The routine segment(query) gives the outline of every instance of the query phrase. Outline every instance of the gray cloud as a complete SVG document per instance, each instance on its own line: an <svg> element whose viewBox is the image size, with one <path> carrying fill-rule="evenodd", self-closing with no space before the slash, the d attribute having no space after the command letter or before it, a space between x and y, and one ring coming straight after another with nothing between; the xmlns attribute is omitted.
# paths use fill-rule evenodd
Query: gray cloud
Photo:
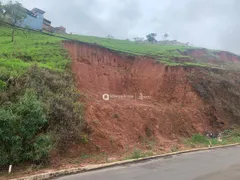
<svg viewBox="0 0 240 180"><path fill-rule="evenodd" d="M198 46L203 46L208 48L229 50L240 54L240 49L239 45L240 39L240 22L237 17L240 17L240 0L181 0L147 0L86 0L61 0L61 4L59 0L18 0L25 6L30 9L36 7L43 9L47 12L45 17L52 21L54 26L64 25L68 31L74 33L98 36L106 36L110 34L117 38L127 39L137 36L144 37L147 33L154 32L158 33L158 39L161 39L164 33L169 33L171 39L175 39L184 42L189 42Z"/></svg>
<svg viewBox="0 0 240 180"><path fill-rule="evenodd" d="M240 53L240 49L238 46L240 35L236 29L240 28L238 21L238 18L240 14L240 5L239 1L235 0L230 0L226 1L222 0L210 0L212 1L204 0L192 0L185 4L185 6L180 7L171 5L172 9L167 13L165 11L165 19L175 22L167 25L173 29L178 29L179 31L172 30L172 34L176 34L181 40L186 40L200 46L205 46L211 48L217 48L224 49Z"/></svg>

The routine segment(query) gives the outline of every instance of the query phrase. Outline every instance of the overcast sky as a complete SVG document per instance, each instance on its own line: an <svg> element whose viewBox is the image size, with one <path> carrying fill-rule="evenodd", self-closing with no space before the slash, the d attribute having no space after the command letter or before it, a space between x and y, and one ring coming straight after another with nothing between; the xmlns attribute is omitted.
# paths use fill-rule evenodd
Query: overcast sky
<svg viewBox="0 0 240 180"><path fill-rule="evenodd" d="M170 39L174 39L183 42L189 42L197 46L201 46L209 48L229 50L240 54L240 0L19 0L26 8L30 9L37 7L47 12L44 17L52 21L53 26L62 26L66 27L68 32L79 34L83 34L106 37L109 34L117 38L123 39L137 37L145 37L146 34L153 32L158 33L158 39L161 39L164 33L170 34Z"/></svg>

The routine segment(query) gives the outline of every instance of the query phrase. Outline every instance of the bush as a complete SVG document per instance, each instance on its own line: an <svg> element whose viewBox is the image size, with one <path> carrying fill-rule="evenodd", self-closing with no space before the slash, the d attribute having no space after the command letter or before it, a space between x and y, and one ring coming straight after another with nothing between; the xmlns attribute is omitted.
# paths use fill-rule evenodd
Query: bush
<svg viewBox="0 0 240 180"><path fill-rule="evenodd" d="M0 91L2 91L6 89L6 83L4 81L0 80Z"/></svg>
<svg viewBox="0 0 240 180"><path fill-rule="evenodd" d="M35 66L29 69L29 70L25 76L25 86L28 88L32 88L42 97L45 107L49 121L49 130L52 134L55 142L59 150L64 150L68 148L68 144L75 142L81 142L81 136L85 123L83 117L83 105L79 102L80 98L80 94L76 89L74 85L72 74L65 72L54 72L49 70L37 68L39 67Z"/></svg>
<svg viewBox="0 0 240 180"><path fill-rule="evenodd" d="M23 95L26 89L33 89L42 101L47 119L48 119L48 125L44 128L46 128L53 138L53 142L56 146L58 150L63 151L68 148L68 145L73 142L73 143L77 143L81 142L81 135L84 134L83 130L85 126L85 122L83 118L83 105L79 102L81 97L79 93L76 89L74 85L72 74L67 72L58 72L40 68L37 66L32 66L24 75L18 78L14 78L9 81L8 82L6 91L2 92L2 94L0 90L0 104L4 105L10 102L16 102L16 97Z"/></svg>
<svg viewBox="0 0 240 180"><path fill-rule="evenodd" d="M44 113L43 105L38 99L36 95L33 91L27 90L23 97L16 103L0 109L0 139L1 143L0 152L0 166L10 164L14 164L26 161L40 162L46 158L47 158L51 143L51 139L46 135L44 130L48 123L48 122Z"/></svg>
<svg viewBox="0 0 240 180"><path fill-rule="evenodd" d="M8 69L4 67L0 67L0 80L5 81L7 81L9 79L10 75L10 73Z"/></svg>
<svg viewBox="0 0 240 180"><path fill-rule="evenodd" d="M71 98L66 97L62 95L55 95L47 102L49 107L48 110L48 116L50 120L50 130L52 131L55 138L57 144L60 148L61 150L65 150L65 146L67 149L67 145L73 142L81 141L81 137L82 127L84 126L82 105L78 102L74 102Z"/></svg>

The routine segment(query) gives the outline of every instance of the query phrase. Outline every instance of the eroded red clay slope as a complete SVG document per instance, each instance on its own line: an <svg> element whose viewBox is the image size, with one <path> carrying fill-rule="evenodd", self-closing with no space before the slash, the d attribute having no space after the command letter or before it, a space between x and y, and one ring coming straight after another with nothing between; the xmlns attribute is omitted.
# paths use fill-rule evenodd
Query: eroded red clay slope
<svg viewBox="0 0 240 180"><path fill-rule="evenodd" d="M103 151L110 152L120 151L128 148L140 146L145 138L153 138L161 148L169 148L173 142L177 143L180 138L192 135L197 132L203 132L215 129L210 124L212 118L208 114L209 109L193 90L188 82L186 75L188 70L181 67L169 67L156 63L155 60L143 57L136 57L124 55L107 49L96 46L71 42L65 42L65 46L72 58L72 69L76 77L78 89L87 96L85 117L91 130L90 138L97 148ZM119 99L112 99L105 101L101 98L104 93L118 95L133 95L141 93L145 96L151 96L151 100Z"/></svg>

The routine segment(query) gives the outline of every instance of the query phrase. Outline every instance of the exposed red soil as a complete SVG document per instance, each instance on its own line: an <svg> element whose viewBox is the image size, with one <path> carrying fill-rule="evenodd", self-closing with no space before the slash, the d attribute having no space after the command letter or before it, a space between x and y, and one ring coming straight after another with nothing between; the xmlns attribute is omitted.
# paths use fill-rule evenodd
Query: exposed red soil
<svg viewBox="0 0 240 180"><path fill-rule="evenodd" d="M195 133L203 133L207 131L217 130L222 127L212 123L213 119L212 115L208 113L211 109L196 93L188 81L187 75L190 70L183 67L168 67L158 63L153 59L145 57L137 57L121 54L98 46L72 42L67 41L64 45L68 51L72 59L72 69L75 75L78 88L87 98L85 116L89 129L91 129L90 138L91 142L96 145L96 150L111 153L121 152L127 149L141 146L144 139L154 139L159 148L169 149L172 144L178 144L180 139L184 137L188 137ZM151 96L151 99L111 99L105 102L101 96L106 93L116 95L130 95L137 96L141 93L145 96Z"/></svg>
<svg viewBox="0 0 240 180"><path fill-rule="evenodd" d="M185 55L188 55L196 59L200 60L204 60L206 62L217 63L230 62L237 63L235 62L240 62L240 57L235 54L225 51L210 51L206 49L188 49Z"/></svg>

